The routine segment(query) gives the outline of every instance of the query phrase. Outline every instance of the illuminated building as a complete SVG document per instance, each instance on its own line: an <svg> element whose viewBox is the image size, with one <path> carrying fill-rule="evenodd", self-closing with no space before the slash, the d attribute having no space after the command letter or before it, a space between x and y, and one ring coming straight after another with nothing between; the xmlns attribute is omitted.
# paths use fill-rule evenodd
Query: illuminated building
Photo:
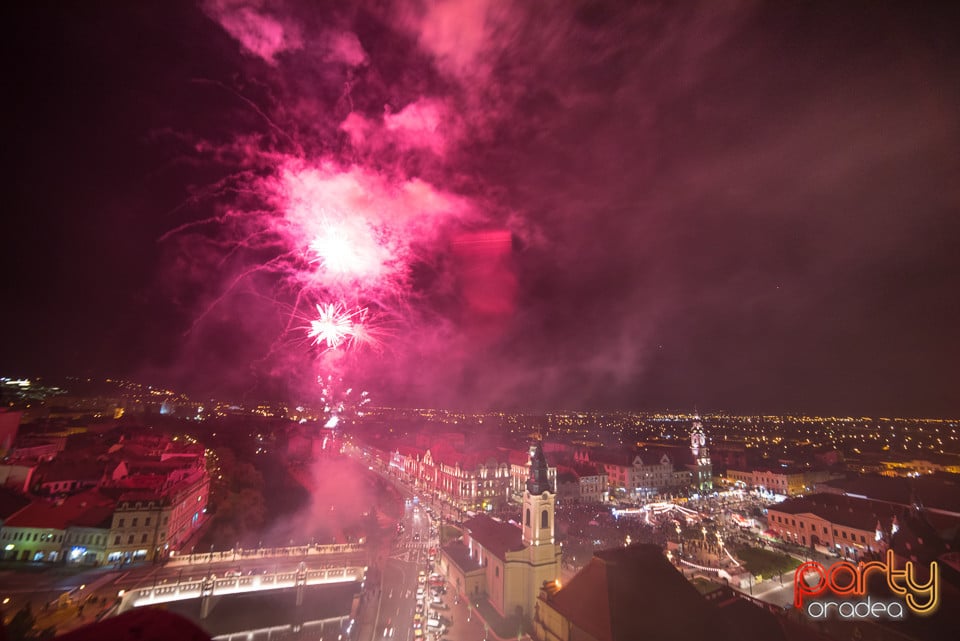
<svg viewBox="0 0 960 641"><path fill-rule="evenodd" d="M166 557L172 551L179 551L206 519L206 509L209 496L210 478L202 466L189 469L181 469L153 488L135 489L123 493L119 496L110 531L107 553L107 562L125 562Z"/></svg>
<svg viewBox="0 0 960 641"><path fill-rule="evenodd" d="M879 502L857 499L831 494L816 494L811 496L792 498L768 507L768 529L787 542L813 548L817 547L826 548L845 557L858 559L867 554L884 551L887 546L884 535L876 536L877 531L889 533L896 516L893 506Z"/></svg>
<svg viewBox="0 0 960 641"><path fill-rule="evenodd" d="M827 470L799 468L784 466L778 468L763 468L745 471L741 470L728 470L726 476L735 483L750 488L755 488L763 492L784 496L796 496L811 492L817 484L836 477L837 475Z"/></svg>
<svg viewBox="0 0 960 641"><path fill-rule="evenodd" d="M712 466L707 441L700 418L695 418L690 434L691 446L691 452L693 459L692 467L693 487L698 492L711 492L713 487L712 476Z"/></svg>
<svg viewBox="0 0 960 641"><path fill-rule="evenodd" d="M114 507L113 500L94 490L56 501L43 499L35 500L8 518L0 531L0 542L4 559L28 562L56 562L65 560L75 563L95 564L103 561L109 521Z"/></svg>

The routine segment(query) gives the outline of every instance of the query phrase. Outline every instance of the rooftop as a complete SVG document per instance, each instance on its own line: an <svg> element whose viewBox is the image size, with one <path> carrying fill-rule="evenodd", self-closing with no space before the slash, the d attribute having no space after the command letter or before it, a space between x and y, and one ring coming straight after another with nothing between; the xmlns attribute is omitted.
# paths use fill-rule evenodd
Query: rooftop
<svg viewBox="0 0 960 641"><path fill-rule="evenodd" d="M523 550L524 546L522 542L522 530L514 525L495 520L485 515L479 515L467 520L464 525L470 536L474 540L489 552L504 561L507 552Z"/></svg>
<svg viewBox="0 0 960 641"><path fill-rule="evenodd" d="M460 540L456 540L447 545L442 548L443 552L450 560L456 566L465 573L475 570L481 569L481 567L475 559L471 557L469 548Z"/></svg>
<svg viewBox="0 0 960 641"><path fill-rule="evenodd" d="M916 500L927 508L951 512L960 514L960 479L943 475L932 475L913 478L868 475L830 481L817 485L831 491L836 491L851 496L860 497L908 506Z"/></svg>
<svg viewBox="0 0 960 641"><path fill-rule="evenodd" d="M598 641L616 641L705 640L718 641L725 638L722 631L718 629L712 607L682 575L665 558L661 549L654 545L635 545L628 547L597 552L590 562L565 585L547 598L552 607L576 626Z"/></svg>
<svg viewBox="0 0 960 641"><path fill-rule="evenodd" d="M90 490L58 501L46 500L35 500L15 513L4 523L4 527L19 527L45 529L65 529L70 526L97 527L107 521L113 513L114 501L95 490Z"/></svg>
<svg viewBox="0 0 960 641"><path fill-rule="evenodd" d="M787 499L780 503L768 507L769 510L790 514L810 513L832 523L867 531L874 531L879 520L886 528L894 516L901 511L886 503L845 496L836 494L823 493Z"/></svg>

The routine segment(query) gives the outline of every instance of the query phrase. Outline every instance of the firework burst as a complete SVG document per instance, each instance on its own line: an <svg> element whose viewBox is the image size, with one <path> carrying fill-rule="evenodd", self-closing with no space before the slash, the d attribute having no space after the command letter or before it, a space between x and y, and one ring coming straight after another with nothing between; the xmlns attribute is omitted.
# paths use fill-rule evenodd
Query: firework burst
<svg viewBox="0 0 960 641"><path fill-rule="evenodd" d="M351 346L362 343L367 343L372 340L369 333L364 327L364 322L367 316L367 308L358 308L350 311L341 303L329 303L323 305L317 304L316 308L318 315L310 324L307 330L308 337L312 339L314 345L326 345L326 349L335 349L341 346Z"/></svg>
<svg viewBox="0 0 960 641"><path fill-rule="evenodd" d="M321 387L321 399L323 403L323 411L327 418L324 427L332 429L338 426L342 421L364 417L364 408L371 400L368 391L355 391L351 386L344 389L342 378L329 375L325 377L319 376L317 380Z"/></svg>

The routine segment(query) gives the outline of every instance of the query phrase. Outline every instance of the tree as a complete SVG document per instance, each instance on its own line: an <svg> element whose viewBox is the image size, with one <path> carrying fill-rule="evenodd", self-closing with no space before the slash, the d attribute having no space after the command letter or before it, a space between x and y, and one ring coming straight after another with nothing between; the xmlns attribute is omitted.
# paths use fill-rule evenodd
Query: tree
<svg viewBox="0 0 960 641"><path fill-rule="evenodd" d="M231 491L238 492L248 489L254 490L258 492L262 492L264 485L264 479L261 473L250 463L238 463L231 474L230 479Z"/></svg>
<svg viewBox="0 0 960 641"><path fill-rule="evenodd" d="M36 618L32 611L32 604L28 603L14 615L6 627L6 637L8 641L33 641L52 638L55 632L53 627L49 627L39 631L35 630Z"/></svg>

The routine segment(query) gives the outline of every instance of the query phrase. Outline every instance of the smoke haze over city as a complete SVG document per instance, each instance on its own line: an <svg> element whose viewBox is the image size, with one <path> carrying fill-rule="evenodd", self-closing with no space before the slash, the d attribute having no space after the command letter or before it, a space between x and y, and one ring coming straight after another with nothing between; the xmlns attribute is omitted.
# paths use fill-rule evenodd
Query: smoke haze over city
<svg viewBox="0 0 960 641"><path fill-rule="evenodd" d="M958 413L960 218L960 78L957 8L891 3L554 3L502 2L363 2L350 9L323 8L312 2L215 0L202 2L22 6L14 11L5 156L10 194L4 228L3 374L125 374L203 394L304 399L319 395L316 377L333 374L385 404L489 408L625 408L694 407L766 412L790 410L925 416Z"/></svg>

